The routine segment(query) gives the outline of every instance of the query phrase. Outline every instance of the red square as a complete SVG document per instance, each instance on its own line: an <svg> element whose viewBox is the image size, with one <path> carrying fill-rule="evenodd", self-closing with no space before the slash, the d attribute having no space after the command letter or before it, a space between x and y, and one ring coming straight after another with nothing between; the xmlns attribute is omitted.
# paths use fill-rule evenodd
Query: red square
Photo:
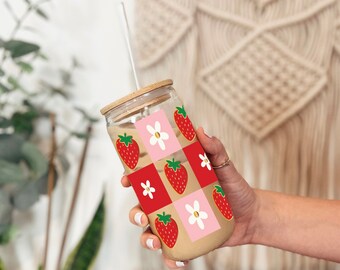
<svg viewBox="0 0 340 270"><path fill-rule="evenodd" d="M147 166L127 176L132 186L145 213L149 214L167 205L172 203L172 202L167 192L157 171L153 163Z"/></svg>
<svg viewBox="0 0 340 270"><path fill-rule="evenodd" d="M203 149L200 143L196 142L184 148L183 150L196 177L202 188L217 181L218 180L210 162L206 156L206 154Z"/></svg>

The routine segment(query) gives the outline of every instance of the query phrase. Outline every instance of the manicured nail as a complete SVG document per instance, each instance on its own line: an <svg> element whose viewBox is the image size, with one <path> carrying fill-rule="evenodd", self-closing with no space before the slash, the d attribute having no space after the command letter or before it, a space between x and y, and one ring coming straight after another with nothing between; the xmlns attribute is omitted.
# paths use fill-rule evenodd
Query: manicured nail
<svg viewBox="0 0 340 270"><path fill-rule="evenodd" d="M176 261L176 263L175 263L177 267L184 267L185 265L185 263L181 261Z"/></svg>
<svg viewBox="0 0 340 270"><path fill-rule="evenodd" d="M204 133L207 137L211 138L213 137L208 134L207 133L205 129L203 129Z"/></svg>
<svg viewBox="0 0 340 270"><path fill-rule="evenodd" d="M139 225L142 225L142 219L143 213L141 212L137 212L134 217L134 221Z"/></svg>
<svg viewBox="0 0 340 270"><path fill-rule="evenodd" d="M146 244L149 249L154 249L154 244L153 246L154 239L150 238L148 240L147 238Z"/></svg>

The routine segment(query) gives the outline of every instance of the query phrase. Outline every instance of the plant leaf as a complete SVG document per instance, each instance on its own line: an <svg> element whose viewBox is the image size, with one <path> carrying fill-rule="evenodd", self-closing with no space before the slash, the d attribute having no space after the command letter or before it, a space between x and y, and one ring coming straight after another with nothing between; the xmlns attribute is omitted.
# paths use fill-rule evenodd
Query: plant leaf
<svg viewBox="0 0 340 270"><path fill-rule="evenodd" d="M9 76L7 80L10 85L11 83L12 88L15 89L21 88L21 87L19 83L14 77L10 76Z"/></svg>
<svg viewBox="0 0 340 270"><path fill-rule="evenodd" d="M5 75L5 71L4 73L3 69L0 68L0 77L4 76Z"/></svg>
<svg viewBox="0 0 340 270"><path fill-rule="evenodd" d="M8 119L4 117L1 117L0 115L0 129L2 129L7 128L11 126L11 121Z"/></svg>
<svg viewBox="0 0 340 270"><path fill-rule="evenodd" d="M66 99L70 98L69 97L67 93L64 91L66 90L56 87L49 83L44 81L41 81L40 83L43 88L46 89L50 92L51 96L54 95L59 95Z"/></svg>
<svg viewBox="0 0 340 270"><path fill-rule="evenodd" d="M0 159L4 160L8 162L18 163L22 158L22 156L21 149L24 142L24 140L22 137L15 134L0 134Z"/></svg>
<svg viewBox="0 0 340 270"><path fill-rule="evenodd" d="M4 160L0 160L0 184L11 183L19 183L24 181L25 177L19 165L9 162L8 162Z"/></svg>
<svg viewBox="0 0 340 270"><path fill-rule="evenodd" d="M11 89L5 85L1 83L0 84L0 91L4 93L12 91L11 90Z"/></svg>
<svg viewBox="0 0 340 270"><path fill-rule="evenodd" d="M89 269L91 265L95 260L95 258L99 250L102 239L104 229L105 213L104 200L104 196L103 196L94 216L86 231L78 244L68 257L63 270L71 270L75 269L80 270L85 270Z"/></svg>
<svg viewBox="0 0 340 270"><path fill-rule="evenodd" d="M16 133L26 134L30 135L33 131L33 123L36 118L37 118L38 114L34 109L32 109L26 112L15 112L12 116L11 121L13 126Z"/></svg>
<svg viewBox="0 0 340 270"><path fill-rule="evenodd" d="M65 154L58 154L57 156L57 160L60 162L62 170L64 171L62 172L66 172L68 171L70 167L70 163Z"/></svg>
<svg viewBox="0 0 340 270"><path fill-rule="evenodd" d="M39 51L40 49L39 45L23 41L19 40L13 40L6 41L3 47L11 53L11 57L14 58L20 57L31 53Z"/></svg>
<svg viewBox="0 0 340 270"><path fill-rule="evenodd" d="M24 184L17 190L12 194L11 201L14 207L22 211L29 209L39 198L39 194L37 189L35 186L34 182L29 182Z"/></svg>
<svg viewBox="0 0 340 270"><path fill-rule="evenodd" d="M5 270L4 262L3 262L1 258L0 259L0 270Z"/></svg>
<svg viewBox="0 0 340 270"><path fill-rule="evenodd" d="M88 134L84 132L80 132L75 131L71 132L71 135L76 137L80 139L86 139L88 136Z"/></svg>
<svg viewBox="0 0 340 270"><path fill-rule="evenodd" d="M33 70L33 66L30 64L26 62L20 61L16 63L22 70L23 71L29 73L31 73Z"/></svg>
<svg viewBox="0 0 340 270"><path fill-rule="evenodd" d="M14 235L15 235L17 230L16 229L13 225L9 224L5 224L7 225L0 225L0 245L4 245L9 243L12 238L13 240Z"/></svg>
<svg viewBox="0 0 340 270"><path fill-rule="evenodd" d="M22 147L22 152L23 158L27 163L30 169L32 170L34 179L38 179L42 177L47 171L48 167L48 162L47 160L40 151L35 145L29 142L25 142Z"/></svg>
<svg viewBox="0 0 340 270"><path fill-rule="evenodd" d="M39 51L38 53L37 51L37 56L43 60L47 61L48 59L48 57L44 54Z"/></svg>
<svg viewBox="0 0 340 270"><path fill-rule="evenodd" d="M36 8L36 13L41 17L46 20L48 20L49 19L46 13L40 8Z"/></svg>
<svg viewBox="0 0 340 270"><path fill-rule="evenodd" d="M40 177L40 178L35 181L34 182L36 188L40 195L41 194L46 195L48 191L48 171L46 171L46 173ZM58 176L57 170L55 168L54 170L54 185L53 189L55 187L57 182Z"/></svg>

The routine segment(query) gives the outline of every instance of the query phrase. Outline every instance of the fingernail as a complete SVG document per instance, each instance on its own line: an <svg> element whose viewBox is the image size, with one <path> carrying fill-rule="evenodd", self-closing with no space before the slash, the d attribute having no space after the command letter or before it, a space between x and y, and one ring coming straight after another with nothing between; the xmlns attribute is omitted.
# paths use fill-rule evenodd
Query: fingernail
<svg viewBox="0 0 340 270"><path fill-rule="evenodd" d="M176 261L176 263L175 263L177 267L184 267L185 265L185 263L181 261Z"/></svg>
<svg viewBox="0 0 340 270"><path fill-rule="evenodd" d="M153 246L154 239L150 238L148 240L147 238L146 244L149 249L154 249L154 244Z"/></svg>
<svg viewBox="0 0 340 270"><path fill-rule="evenodd" d="M205 135L210 138L211 138L213 137L208 134L207 133L205 129L203 130Z"/></svg>
<svg viewBox="0 0 340 270"><path fill-rule="evenodd" d="M142 219L143 213L141 212L137 212L139 213L136 213L134 217L134 221L139 225L142 225Z"/></svg>

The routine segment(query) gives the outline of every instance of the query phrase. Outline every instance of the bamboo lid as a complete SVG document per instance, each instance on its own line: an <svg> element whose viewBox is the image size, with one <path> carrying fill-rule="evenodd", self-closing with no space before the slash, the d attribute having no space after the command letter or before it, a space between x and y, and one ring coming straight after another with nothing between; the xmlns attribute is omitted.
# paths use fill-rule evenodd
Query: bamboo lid
<svg viewBox="0 0 340 270"><path fill-rule="evenodd" d="M140 96L158 89L162 87L172 85L173 81L170 79L166 80L164 80L147 86L135 91L130 94L123 97L107 105L100 110L101 114L104 115L109 111L115 108L128 101Z"/></svg>

